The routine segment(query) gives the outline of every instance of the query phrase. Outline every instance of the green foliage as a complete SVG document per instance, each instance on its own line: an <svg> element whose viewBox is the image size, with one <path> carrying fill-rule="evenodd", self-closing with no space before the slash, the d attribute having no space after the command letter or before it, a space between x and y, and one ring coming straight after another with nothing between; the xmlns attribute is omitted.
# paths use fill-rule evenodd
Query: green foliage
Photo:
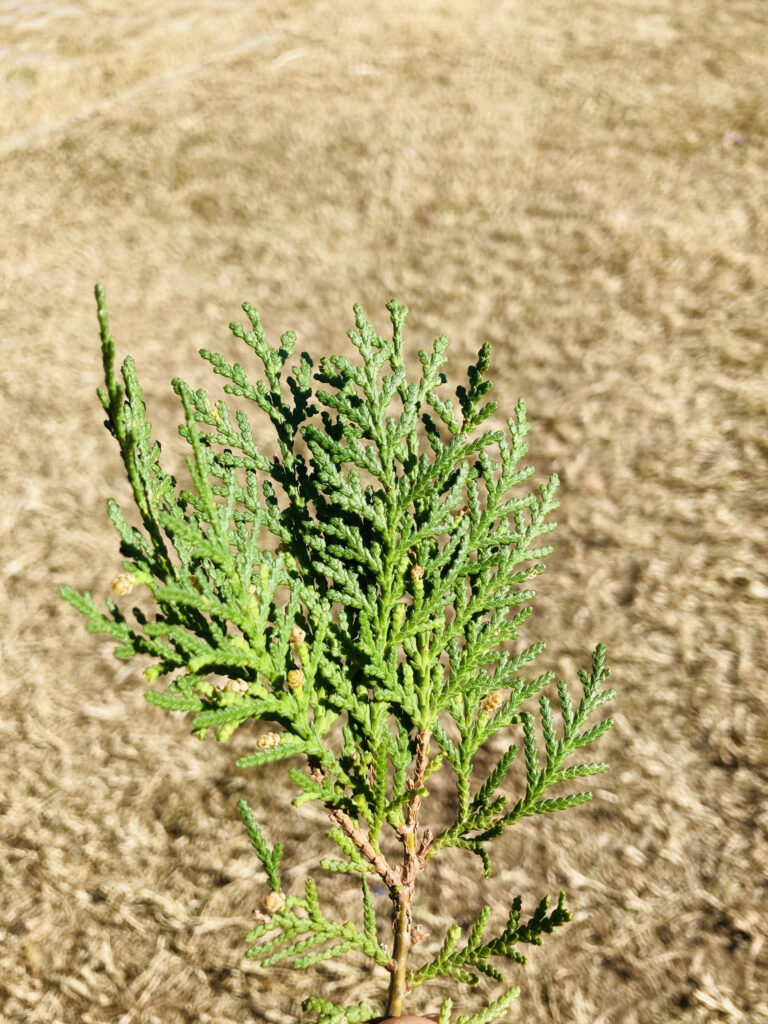
<svg viewBox="0 0 768 1024"><path fill-rule="evenodd" d="M167 691L148 690L146 700L164 709L194 712L193 731L201 740L211 728L222 743L250 719L271 727L237 763L244 768L287 759L297 804L318 800L331 812L336 856L320 861L323 869L360 878L363 930L351 922L333 923L322 914L311 878L302 897L282 894L279 872L282 845L269 848L245 800L238 805L274 897L268 917L249 934L252 955L265 966L286 960L299 969L354 949L393 970L377 939L376 915L366 876L379 875L396 905L410 904L415 876L442 848L457 847L476 854L490 875L489 843L520 818L575 806L591 796L558 787L606 770L604 762L567 763L611 726L611 719L586 723L611 698L603 644L594 651L591 674L579 671L582 693L576 709L566 682L557 683L559 727L546 688L554 679L550 671L529 679L524 671L546 647L542 640L520 647L518 631L531 614L532 583L552 548L539 542L555 528L557 477L526 493L517 490L529 478L526 407L521 398L505 428L483 426L497 411L489 400L490 345L483 345L453 403L442 394L448 339L443 335L418 355L421 371L414 380L406 372L403 336L407 308L390 301L391 340L378 335L358 305L349 338L359 357L328 356L315 368L307 352L294 359L296 336L285 332L277 349L268 346L257 311L244 304L251 329L230 325L263 370L254 384L242 366L204 348L200 354L225 381L224 392L254 403L274 432L276 454L259 449L248 417L177 379L172 382L185 414L179 433L190 446L188 489L161 468L159 442L153 441L132 358L125 358L118 382L103 292L96 288L106 385L97 392L123 460L140 522L136 527L112 498L106 510L119 535L124 572L112 585L116 597L144 585L155 603L154 618L109 597L102 612L89 594L62 585L60 594L85 616L88 630L113 637L119 658L150 657L144 673L150 683L169 676ZM412 986L441 974L474 985L480 973L504 981L491 956L524 963L516 944L534 943L570 918L563 896L548 917L546 898L524 926L516 898L506 928L495 940L481 942L490 911L485 907L462 950L455 925L435 959L408 974ZM438 836L418 827L419 806L429 795L428 778L447 764L456 779L456 820ZM473 778L475 756L497 732L519 731L484 781ZM369 1019L374 1011L309 1000L307 1007L322 1024ZM511 806L503 788L521 747L525 761L525 791ZM501 1016L518 990L512 989L460 1024L481 1024ZM379 843L386 827L403 843L403 866L390 865ZM538 717L524 706L538 695ZM341 743L331 740L334 723L341 725Z"/></svg>
<svg viewBox="0 0 768 1024"><path fill-rule="evenodd" d="M338 923L327 919L321 910L315 883L311 878L306 878L304 897L288 896L283 909L275 909L259 924L247 934L246 941L256 943L244 954L249 958L258 959L264 968L285 960L290 960L290 966L296 969L303 969L352 950L363 952L384 967L390 958L381 950L376 940L375 927L372 932L367 928L362 933L352 922ZM367 885L363 879L364 891Z"/></svg>
<svg viewBox="0 0 768 1024"><path fill-rule="evenodd" d="M273 892L282 892L279 874L279 867L284 847L279 843L270 851L258 825L255 820L251 809L245 800L240 800L237 805L242 817L247 831L258 856L264 868Z"/></svg>
<svg viewBox="0 0 768 1024"><path fill-rule="evenodd" d="M318 1015L316 1024L344 1024L344 1019L351 1024L370 1020L374 1016L375 1012L371 1006L365 1002L349 1007L345 1007L333 1004L318 997L311 997L303 1001L302 1006L304 1010Z"/></svg>
<svg viewBox="0 0 768 1024"><path fill-rule="evenodd" d="M483 907L463 949L456 950L461 934L461 927L454 925L449 929L442 947L435 959L410 974L409 980L412 988L440 974L473 986L480 980L473 970L486 975L500 982L504 980L503 975L487 961L494 956L510 959L522 965L526 964L526 958L515 948L518 942L541 945L541 934L549 934L557 927L571 920L573 915L565 908L565 893L561 891L557 907L547 917L546 912L549 905L549 896L544 897L533 915L525 925L518 923L523 902L519 896L514 899L506 927L500 935L489 942L481 942L491 911L490 905Z"/></svg>

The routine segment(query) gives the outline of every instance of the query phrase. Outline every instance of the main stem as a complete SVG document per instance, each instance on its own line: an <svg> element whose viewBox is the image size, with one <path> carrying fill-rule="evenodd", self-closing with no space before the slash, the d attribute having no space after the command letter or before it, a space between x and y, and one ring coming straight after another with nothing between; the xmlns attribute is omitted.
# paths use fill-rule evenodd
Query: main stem
<svg viewBox="0 0 768 1024"><path fill-rule="evenodd" d="M415 793L405 806L405 823L397 829L404 846L404 858L401 873L401 884L391 887L391 893L395 906L393 955L394 967L390 981L386 1011L386 1017L402 1016L406 990L406 972L408 952L415 939L412 933L411 907L416 875L423 869L431 839L430 831L426 829L417 847L417 829L421 796ZM430 730L423 730L418 734L415 771L405 784L409 790L417 790L422 786L428 762Z"/></svg>
<svg viewBox="0 0 768 1024"><path fill-rule="evenodd" d="M401 888L396 894L396 906L393 957L395 965L390 981L386 1010L386 1017L397 1017L402 1015L406 990L406 970L408 953L411 943L410 908L411 894L409 890L406 896Z"/></svg>

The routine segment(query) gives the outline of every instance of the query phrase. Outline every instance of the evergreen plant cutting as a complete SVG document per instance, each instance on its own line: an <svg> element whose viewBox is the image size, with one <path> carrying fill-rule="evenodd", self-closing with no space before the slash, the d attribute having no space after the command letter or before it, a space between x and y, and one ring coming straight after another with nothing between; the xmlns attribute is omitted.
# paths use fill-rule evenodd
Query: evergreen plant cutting
<svg viewBox="0 0 768 1024"><path fill-rule="evenodd" d="M557 712L544 690L555 678L550 670L531 678L523 672L546 647L543 641L520 646L517 632L531 613L531 583L551 549L536 542L555 528L557 476L527 494L514 493L534 470L522 465L529 426L522 398L503 429L480 429L498 408L487 396L490 345L484 344L454 402L442 396L448 339L443 335L419 355L419 379L409 380L404 357L406 307L390 300L391 338L384 340L355 305L354 362L342 355L323 358L317 368L304 352L285 375L297 336L285 332L278 348L269 347L257 311L245 303L250 330L233 323L231 329L263 365L262 377L252 384L244 367L204 348L200 353L227 382L223 391L251 401L273 426L275 454L258 447L247 415L173 380L185 414L179 433L190 445L188 490L162 469L131 357L125 359L119 384L103 289L96 287L106 387L98 389L107 428L118 442L142 526L134 527L114 499L106 503L126 561L111 587L117 598L146 586L157 608L154 619L109 597L102 613L89 593L62 586L59 593L86 617L88 630L114 637L116 657L150 656L144 675L150 682L170 676L167 692L147 691L146 700L168 710L194 712L193 733L202 739L210 729L223 742L248 720L270 723L237 764L244 769L287 760L297 806L318 800L329 812L331 852L318 867L352 877L361 897L359 918L341 922L325 915L313 877L306 877L303 895L286 891L281 878L282 843L270 846L245 799L237 805L269 887L245 953L266 967L281 962L300 970L354 950L365 955L389 977L384 1016L402 1016L407 993L437 976L475 987L482 974L505 986L500 996L456 1024L483 1024L502 1017L519 990L505 981L499 962L526 963L519 947L534 944L572 918L562 892L552 910L546 895L528 917L516 895L502 929L487 937L491 906L484 905L466 934L453 922L435 954L413 965L410 951L423 933L413 914L418 881L442 851L455 847L475 856L488 877L492 841L522 818L577 806L591 798L588 792L564 792L560 784L606 771L607 764L572 758L611 727L607 718L586 724L612 696L602 643L592 654L591 671L581 670L578 702L565 682L557 682ZM455 820L436 833L422 821L430 778L447 770L455 783ZM319 1024L353 1024L378 1018L368 1002L346 1007L315 995L303 1004ZM501 732L505 747L489 775L473 777L477 753ZM511 731L518 731L526 777L516 798L501 792L519 752ZM374 895L382 885L391 901L392 941L385 944ZM446 998L439 1013L440 1024L451 1021L452 999Z"/></svg>

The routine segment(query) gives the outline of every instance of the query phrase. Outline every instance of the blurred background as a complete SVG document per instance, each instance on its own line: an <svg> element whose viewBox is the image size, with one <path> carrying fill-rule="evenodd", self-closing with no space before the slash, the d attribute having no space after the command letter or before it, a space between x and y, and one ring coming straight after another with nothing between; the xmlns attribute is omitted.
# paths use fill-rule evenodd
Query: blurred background
<svg viewBox="0 0 768 1024"><path fill-rule="evenodd" d="M108 639L90 636L55 588L64 581L103 600L122 562L104 502L111 495L128 508L130 492L95 395L101 372L93 283L105 284L119 360L132 353L167 469L182 472L181 410L169 384L176 375L220 398L222 383L196 353L203 345L250 364L226 328L246 299L259 309L272 342L290 328L313 358L344 349L356 301L385 333L391 295L411 308L405 336L412 353L444 330L451 338L449 380L457 380L484 340L493 342L494 396L509 415L519 394L528 402L535 481L561 475L559 527L523 641L549 641L536 666L572 682L598 640L606 642L616 690L615 723L596 756L613 763L588 806L520 824L500 841L489 883L469 853L442 858L424 878L416 919L431 935L412 953L415 965L434 950L451 920L467 925L487 900L499 925L517 891L531 903L564 887L576 918L509 974L522 988L507 1020L529 1024L653 1024L768 1021L768 822L766 312L768 305L768 6L760 0L422 0L295 0L0 2L0 399L2 406L0 733L0 1020L9 1024L231 1024L300 1021L306 995L381 1005L388 977L351 957L310 972L264 971L242 955L266 885L235 808L245 795L272 842L282 839L292 892L327 848L321 812L281 810L294 791L283 767L247 772L233 765L253 744L244 728L225 746L191 737L191 720L146 705L140 663L115 661ZM408 1009L434 1011L449 992L463 1014L499 993L490 981L477 993L434 984L415 991ZM344 907L349 891L328 887L323 897Z"/></svg>

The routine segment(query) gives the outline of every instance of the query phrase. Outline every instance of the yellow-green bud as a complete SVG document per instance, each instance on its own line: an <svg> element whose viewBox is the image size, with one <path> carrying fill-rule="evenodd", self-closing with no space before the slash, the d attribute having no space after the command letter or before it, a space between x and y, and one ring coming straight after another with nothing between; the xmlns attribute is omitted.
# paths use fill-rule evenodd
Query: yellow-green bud
<svg viewBox="0 0 768 1024"><path fill-rule="evenodd" d="M406 607L404 603L399 603L394 606L392 620L393 630L399 630L402 626L404 622L406 613Z"/></svg>
<svg viewBox="0 0 768 1024"><path fill-rule="evenodd" d="M221 424L222 420L217 408L213 407L208 397L206 395L206 405L210 413L213 418L217 423Z"/></svg>
<svg viewBox="0 0 768 1024"><path fill-rule="evenodd" d="M216 738L218 742L226 742L235 731L240 723L237 720L223 724L216 732Z"/></svg>

